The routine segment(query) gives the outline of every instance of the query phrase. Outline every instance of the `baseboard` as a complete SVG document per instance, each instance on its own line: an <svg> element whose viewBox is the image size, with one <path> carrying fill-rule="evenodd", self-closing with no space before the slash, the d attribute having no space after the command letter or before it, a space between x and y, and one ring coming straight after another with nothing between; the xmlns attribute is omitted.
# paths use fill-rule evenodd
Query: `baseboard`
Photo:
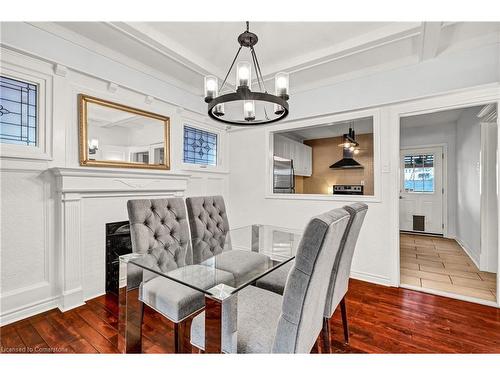
<svg viewBox="0 0 500 375"><path fill-rule="evenodd" d="M394 286L391 282L390 278L384 277L377 275L365 272L357 271L351 271L350 277L354 279L355 279L367 282L386 286Z"/></svg>
<svg viewBox="0 0 500 375"><path fill-rule="evenodd" d="M471 259L478 269L480 269L479 260L476 260L474 256L473 257L472 252L460 239L456 238L455 239L455 240L468 256Z"/></svg>
<svg viewBox="0 0 500 375"><path fill-rule="evenodd" d="M0 317L0 327L35 315L58 307L59 297L55 297L50 297L46 299L39 301L35 303L25 305L18 308L13 309L4 313Z"/></svg>
<svg viewBox="0 0 500 375"><path fill-rule="evenodd" d="M67 291L63 292L63 293L59 299L59 303L58 305L59 309L63 312L76 308L85 304L85 301L83 297L83 291L81 287Z"/></svg>

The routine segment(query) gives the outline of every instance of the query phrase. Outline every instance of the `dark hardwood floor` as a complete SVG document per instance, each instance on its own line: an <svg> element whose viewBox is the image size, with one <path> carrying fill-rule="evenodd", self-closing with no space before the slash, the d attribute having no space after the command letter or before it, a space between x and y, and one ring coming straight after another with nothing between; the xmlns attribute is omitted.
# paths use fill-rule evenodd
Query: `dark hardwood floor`
<svg viewBox="0 0 500 375"><path fill-rule="evenodd" d="M340 310L336 311L331 323L331 344L333 353L500 353L500 309L398 288L389 288L352 279L346 301L351 336L349 345L344 344ZM117 353L117 337L118 311L115 298L105 295L89 301L83 306L64 313L55 309L0 328L1 347L3 352L42 353ZM146 308L143 329L143 350L147 353L173 353L173 336L172 325L152 309ZM320 339L317 351L322 352L322 344Z"/></svg>

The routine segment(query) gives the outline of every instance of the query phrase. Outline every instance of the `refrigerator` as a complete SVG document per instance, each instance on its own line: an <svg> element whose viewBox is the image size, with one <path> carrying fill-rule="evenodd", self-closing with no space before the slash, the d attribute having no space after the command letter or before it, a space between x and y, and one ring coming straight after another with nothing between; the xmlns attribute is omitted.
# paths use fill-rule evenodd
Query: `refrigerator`
<svg viewBox="0 0 500 375"><path fill-rule="evenodd" d="M273 159L273 193L295 193L294 178L293 160L274 156Z"/></svg>

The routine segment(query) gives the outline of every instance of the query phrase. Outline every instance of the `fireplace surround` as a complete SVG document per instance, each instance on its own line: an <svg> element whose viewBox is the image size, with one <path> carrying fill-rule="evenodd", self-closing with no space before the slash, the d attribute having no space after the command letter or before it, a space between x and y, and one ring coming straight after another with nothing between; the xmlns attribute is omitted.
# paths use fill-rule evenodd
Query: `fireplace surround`
<svg viewBox="0 0 500 375"><path fill-rule="evenodd" d="M106 252L105 247L106 239L105 223L121 221L127 218L126 201L130 199L147 198L156 198L170 196L184 196L191 175L161 171L121 170L105 168L54 168L50 170L55 177L56 228L55 226L56 266L60 296L59 308L63 311L82 305L84 301L106 292Z"/></svg>

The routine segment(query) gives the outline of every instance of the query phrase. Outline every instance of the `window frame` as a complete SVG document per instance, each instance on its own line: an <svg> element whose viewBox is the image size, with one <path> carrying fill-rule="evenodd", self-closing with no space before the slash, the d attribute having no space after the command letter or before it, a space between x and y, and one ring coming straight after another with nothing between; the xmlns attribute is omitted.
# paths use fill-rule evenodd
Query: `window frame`
<svg viewBox="0 0 500 375"><path fill-rule="evenodd" d="M182 139L181 144L181 153L180 162L183 170L194 171L214 172L225 173L225 164L223 155L225 151L223 138L225 135L225 131L221 129L206 125L188 118L182 118L182 128L181 135ZM217 135L217 148L216 165L188 163L184 161L184 134L186 126L215 134Z"/></svg>
<svg viewBox="0 0 500 375"><path fill-rule="evenodd" d="M4 157L24 159L52 160L52 120L52 97L53 77L43 73L14 65L2 60L2 65L0 74L8 78L32 84L37 86L37 93L36 114L37 118L36 125L36 145L29 145L0 143L0 156Z"/></svg>

